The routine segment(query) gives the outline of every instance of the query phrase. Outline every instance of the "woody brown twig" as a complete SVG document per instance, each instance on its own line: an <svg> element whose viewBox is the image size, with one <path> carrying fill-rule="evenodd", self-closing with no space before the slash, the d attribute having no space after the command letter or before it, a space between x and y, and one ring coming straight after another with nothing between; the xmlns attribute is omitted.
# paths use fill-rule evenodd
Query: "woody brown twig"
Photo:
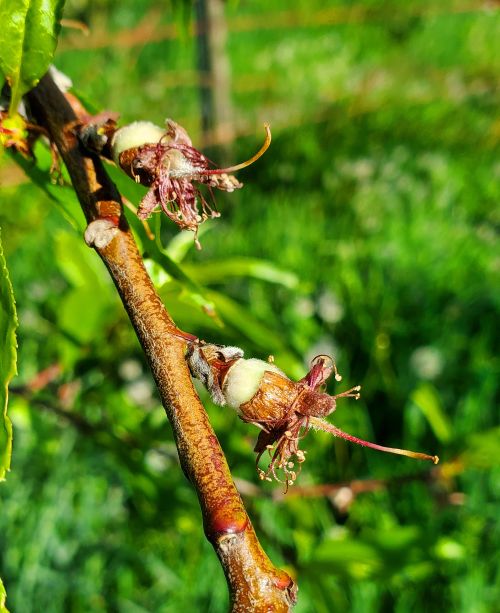
<svg viewBox="0 0 500 613"><path fill-rule="evenodd" d="M47 74L28 96L31 111L39 124L46 129L55 143L68 169L75 190L88 223L104 219L117 228L113 239L106 247L95 247L110 273L150 365L162 402L172 426L183 470L197 492L202 512L205 534L214 547L225 572L230 593L232 611L289 611L295 600L296 586L285 572L275 568L261 547L230 474L227 462L203 407L194 389L185 357L186 343L177 333L177 328L160 300L144 267L142 259L123 213L120 196L104 169L99 157L83 149L73 131L78 114Z"/></svg>

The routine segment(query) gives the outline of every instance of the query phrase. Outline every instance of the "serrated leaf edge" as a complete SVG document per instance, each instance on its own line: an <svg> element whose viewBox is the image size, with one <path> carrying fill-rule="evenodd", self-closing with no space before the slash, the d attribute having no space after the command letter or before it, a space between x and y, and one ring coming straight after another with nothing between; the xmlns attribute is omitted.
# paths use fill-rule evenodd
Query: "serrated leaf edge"
<svg viewBox="0 0 500 613"><path fill-rule="evenodd" d="M4 373L0 373L1 380L0 385L4 386L5 392L5 397L4 406L0 407L1 413L1 418L0 427L5 429L7 436L7 444L6 449L0 451L0 458L4 458L5 466L0 466L0 481L5 480L5 474L10 468L10 461L12 449L12 424L7 414L8 398L8 386L13 377L17 374L17 347L16 330L18 326L18 321L13 290L8 271L3 251L0 230L0 271L6 286L7 295L10 297L10 309L12 313L11 323L7 325L7 330L6 334L7 342L11 344L12 351L11 362L8 364Z"/></svg>

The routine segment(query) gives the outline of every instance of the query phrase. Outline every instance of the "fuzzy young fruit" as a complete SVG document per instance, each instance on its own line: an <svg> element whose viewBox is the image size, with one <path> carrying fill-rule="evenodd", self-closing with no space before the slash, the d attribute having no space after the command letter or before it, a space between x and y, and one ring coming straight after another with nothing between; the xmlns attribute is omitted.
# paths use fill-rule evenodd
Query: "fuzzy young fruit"
<svg viewBox="0 0 500 613"><path fill-rule="evenodd" d="M118 166L120 162L120 154L124 151L142 146L146 144L154 144L159 143L161 139L165 136L165 128L160 127L149 121L137 121L119 129L114 133L111 144L112 158Z"/></svg>
<svg viewBox="0 0 500 613"><path fill-rule="evenodd" d="M274 365L262 360L253 358L249 359L240 358L231 367L225 376L222 388L223 394L227 405L236 410L241 415L241 406L250 401L256 394L260 386L266 372L273 372L285 377L284 373Z"/></svg>

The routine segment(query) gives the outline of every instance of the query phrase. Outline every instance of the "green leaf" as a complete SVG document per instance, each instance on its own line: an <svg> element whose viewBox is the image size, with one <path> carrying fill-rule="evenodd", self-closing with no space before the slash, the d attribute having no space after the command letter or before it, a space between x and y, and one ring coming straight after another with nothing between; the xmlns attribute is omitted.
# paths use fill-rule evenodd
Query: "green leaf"
<svg viewBox="0 0 500 613"><path fill-rule="evenodd" d="M443 410L439 396L435 388L431 385L427 383L423 383L411 394L411 399L415 405L419 408L427 420L435 435L441 442L445 443L451 440L452 436L452 430L451 425L446 415Z"/></svg>
<svg viewBox="0 0 500 613"><path fill-rule="evenodd" d="M17 346L15 332L17 325L17 318L14 297L3 253L2 245L0 241L0 412L0 481L5 480L5 475L10 467L12 444L12 425L7 415L8 385L11 379L16 373Z"/></svg>
<svg viewBox="0 0 500 613"><path fill-rule="evenodd" d="M52 164L52 158L49 149L45 144L39 140L35 143L34 150L34 160L25 158L22 156L11 153L10 157L25 173L32 183L42 190L58 208L68 223L75 229L80 237L85 229L85 221L80 206L73 188L71 186L71 181L66 169L63 165L62 170L63 176L65 183L63 186L53 182L51 179L50 169Z"/></svg>
<svg viewBox="0 0 500 613"><path fill-rule="evenodd" d="M178 264L167 254L166 250L160 248L155 240L151 240L147 237L142 224L134 214L126 216L136 236L142 245L145 260L149 259L155 262L173 279L179 282L186 292L193 303L204 312L210 315L220 327L221 323L215 308L214 303L208 297L205 289L184 272L183 268Z"/></svg>
<svg viewBox="0 0 500 613"><path fill-rule="evenodd" d="M293 377L300 377L304 375L304 368L299 357L294 354L283 339L280 333L258 319L247 309L229 297L213 290L207 290L206 295L213 303L224 324L236 330L239 336L249 340L265 354L272 353L276 359L278 365L288 374Z"/></svg>
<svg viewBox="0 0 500 613"><path fill-rule="evenodd" d="M193 232L188 230L180 230L168 243L164 249L165 254L169 256L174 262L178 263L182 262L189 251L194 248ZM206 221L198 228L198 239L201 240L204 235L215 226L209 222L211 221ZM160 218L158 215L157 217L158 221Z"/></svg>
<svg viewBox="0 0 500 613"><path fill-rule="evenodd" d="M496 427L482 432L476 433L469 438L467 442L467 447L462 457L464 464L467 468L485 469L489 469L500 466L500 455L497 450L500 449L500 427Z"/></svg>
<svg viewBox="0 0 500 613"><path fill-rule="evenodd" d="M343 577L361 580L379 575L384 567L381 555L374 546L361 540L349 539L325 539L317 548L315 554L309 562L309 570L316 573L320 572Z"/></svg>
<svg viewBox="0 0 500 613"><path fill-rule="evenodd" d="M205 285L224 282L230 277L249 277L281 285L290 289L295 289L299 286L299 281L297 276L291 272L283 269L268 261L252 258L245 258L240 257L216 261L212 260L204 263L197 263L193 265L184 265L185 272L193 279Z"/></svg>
<svg viewBox="0 0 500 613"><path fill-rule="evenodd" d="M74 288L85 287L92 287L101 294L109 289L108 296L114 296L114 292L111 290L112 284L106 272L98 259L94 257L94 253L87 246L82 239L81 235L65 230L59 230L54 235L54 243L56 260L58 263L58 267L65 278ZM67 257L69 253L73 257Z"/></svg>
<svg viewBox="0 0 500 613"><path fill-rule="evenodd" d="M0 22L2 26L0 32L0 67L11 88L11 95L10 114L15 115L22 96L37 84L39 80L48 69L53 57L57 43L64 0L2 0L0 11Z"/></svg>
<svg viewBox="0 0 500 613"><path fill-rule="evenodd" d="M2 581L0 577L0 613L8 613L8 611L5 605L6 596L6 592Z"/></svg>

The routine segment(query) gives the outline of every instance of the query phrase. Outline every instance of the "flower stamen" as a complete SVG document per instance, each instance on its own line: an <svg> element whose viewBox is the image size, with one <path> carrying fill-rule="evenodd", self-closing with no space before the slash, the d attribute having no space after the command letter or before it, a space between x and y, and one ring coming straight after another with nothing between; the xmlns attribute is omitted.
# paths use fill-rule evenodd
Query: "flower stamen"
<svg viewBox="0 0 500 613"><path fill-rule="evenodd" d="M272 140L270 126L268 123L264 123L264 128L266 132L265 140L259 151L246 161L223 169L218 169L204 170L202 174L207 175L217 175L231 173L242 169L247 167L252 164L260 158L266 152L270 145Z"/></svg>

